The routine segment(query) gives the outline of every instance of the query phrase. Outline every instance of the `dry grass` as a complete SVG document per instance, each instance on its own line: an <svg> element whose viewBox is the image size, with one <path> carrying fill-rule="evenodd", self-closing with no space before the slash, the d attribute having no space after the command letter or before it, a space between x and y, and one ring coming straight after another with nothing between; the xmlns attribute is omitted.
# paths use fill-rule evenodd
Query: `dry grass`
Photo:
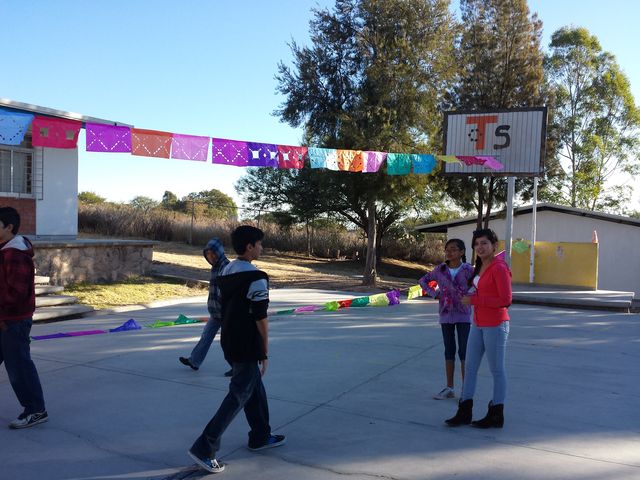
<svg viewBox="0 0 640 480"><path fill-rule="evenodd" d="M77 296L79 303L91 306L96 309L109 309L122 306L146 304L158 300L203 295L207 293L206 289L195 287L189 287L179 282L149 277L133 277L125 281L106 284L92 284L84 283L67 286L62 294Z"/></svg>

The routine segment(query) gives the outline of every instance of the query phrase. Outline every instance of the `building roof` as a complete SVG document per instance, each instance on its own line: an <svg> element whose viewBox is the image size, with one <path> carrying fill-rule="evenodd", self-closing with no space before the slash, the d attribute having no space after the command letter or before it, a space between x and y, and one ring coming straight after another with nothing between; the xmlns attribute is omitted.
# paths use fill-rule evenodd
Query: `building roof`
<svg viewBox="0 0 640 480"><path fill-rule="evenodd" d="M0 106L5 108L52 117L81 121L84 127L85 122L134 127L126 123L92 117L72 112L68 112L26 103L15 101L8 99L0 98Z"/></svg>
<svg viewBox="0 0 640 480"><path fill-rule="evenodd" d="M585 217L622 224L640 227L640 219L598 212L548 203L539 203L537 206L537 212L550 211L570 215ZM471 224L475 224L478 221L476 216L465 217L465 218L417 226L415 230L424 233L446 233L448 228ZM528 214L532 213L533 205L519 207L514 209L514 216ZM490 214L490 219L506 218L506 209Z"/></svg>

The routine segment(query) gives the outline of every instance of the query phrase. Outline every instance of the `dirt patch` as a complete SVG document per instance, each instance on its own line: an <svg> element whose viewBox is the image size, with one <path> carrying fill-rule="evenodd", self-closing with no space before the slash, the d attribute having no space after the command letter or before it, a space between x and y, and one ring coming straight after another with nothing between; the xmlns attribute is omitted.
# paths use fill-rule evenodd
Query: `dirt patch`
<svg viewBox="0 0 640 480"><path fill-rule="evenodd" d="M342 290L361 292L372 292L387 291L394 288L405 289L417 283L417 279L434 266L425 266L415 263L392 259L383 259L378 266L379 279L377 289L362 285L362 273L365 265L360 261L324 259L295 254L267 250L255 265L269 274L271 288L283 288L287 287ZM201 248L170 242L164 242L154 247L153 268L155 274L168 275L199 280L209 280L209 265L203 257ZM226 255L231 259L237 256L228 250Z"/></svg>

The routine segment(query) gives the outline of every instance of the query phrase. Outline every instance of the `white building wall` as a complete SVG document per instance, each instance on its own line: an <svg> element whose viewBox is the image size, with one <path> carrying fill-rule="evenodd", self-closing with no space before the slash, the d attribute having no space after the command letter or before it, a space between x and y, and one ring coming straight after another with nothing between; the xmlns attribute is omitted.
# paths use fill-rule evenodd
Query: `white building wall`
<svg viewBox="0 0 640 480"><path fill-rule="evenodd" d="M598 289L606 290L635 291L636 298L640 298L640 227L591 218L550 211L542 211L537 213L537 228L536 237L537 241L561 242L591 242L593 231L597 231L599 243L598 276ZM532 215L528 214L514 216L512 239L530 240ZM470 253L472 234L476 227L474 224L448 228L447 238L462 238ZM500 239L505 239L506 223L504 219L495 219L490 222L490 228L494 230Z"/></svg>
<svg viewBox="0 0 640 480"><path fill-rule="evenodd" d="M42 192L36 196L36 238L75 238L78 232L77 223L78 165L78 149L39 148L35 147L35 161L40 163L43 169L42 174Z"/></svg>

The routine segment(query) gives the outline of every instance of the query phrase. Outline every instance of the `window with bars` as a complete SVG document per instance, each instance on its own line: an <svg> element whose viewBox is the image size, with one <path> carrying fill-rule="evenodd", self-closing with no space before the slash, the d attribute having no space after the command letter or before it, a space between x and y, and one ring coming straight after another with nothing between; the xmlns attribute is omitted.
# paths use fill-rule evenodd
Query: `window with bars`
<svg viewBox="0 0 640 480"><path fill-rule="evenodd" d="M33 194L33 155L32 151L28 150L8 148L0 148L0 195L5 194L24 194L29 196Z"/></svg>

